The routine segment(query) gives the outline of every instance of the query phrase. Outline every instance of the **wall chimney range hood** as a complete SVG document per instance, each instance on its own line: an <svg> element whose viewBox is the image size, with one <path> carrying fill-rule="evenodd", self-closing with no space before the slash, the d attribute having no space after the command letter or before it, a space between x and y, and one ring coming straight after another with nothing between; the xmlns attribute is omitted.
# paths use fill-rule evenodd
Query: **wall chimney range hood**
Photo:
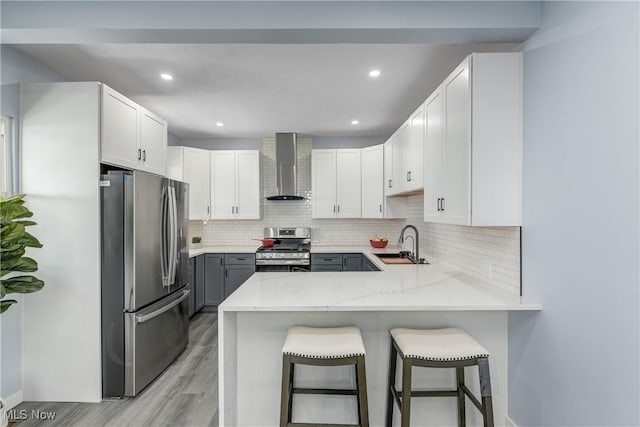
<svg viewBox="0 0 640 427"><path fill-rule="evenodd" d="M297 152L297 138L296 133L276 133L276 168L277 186L278 194L273 196L267 197L267 200L303 200L305 199L297 194L297 170L296 166Z"/></svg>

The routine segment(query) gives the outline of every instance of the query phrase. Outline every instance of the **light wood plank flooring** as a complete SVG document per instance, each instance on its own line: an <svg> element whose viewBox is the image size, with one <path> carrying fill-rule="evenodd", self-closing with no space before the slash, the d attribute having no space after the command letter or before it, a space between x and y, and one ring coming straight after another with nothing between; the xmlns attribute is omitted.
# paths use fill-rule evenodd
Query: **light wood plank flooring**
<svg viewBox="0 0 640 427"><path fill-rule="evenodd" d="M94 404L88 403L42 402L25 402L14 408L17 410L26 409L30 416L32 410L52 411L56 413L55 419L46 421L31 419L24 420L13 424L17 427L44 426L49 427L64 426L93 427L104 426L115 427L128 426L132 427L153 426L184 426L193 427L218 426L217 313L197 313L191 320L189 343L187 348L165 372L140 394L134 398L123 400L109 400Z"/></svg>

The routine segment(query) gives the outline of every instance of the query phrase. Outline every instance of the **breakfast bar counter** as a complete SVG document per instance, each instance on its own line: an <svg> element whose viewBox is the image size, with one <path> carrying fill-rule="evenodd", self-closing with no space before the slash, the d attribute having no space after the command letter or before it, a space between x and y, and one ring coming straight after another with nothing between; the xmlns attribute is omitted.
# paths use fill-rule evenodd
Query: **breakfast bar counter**
<svg viewBox="0 0 640 427"><path fill-rule="evenodd" d="M280 392L281 350L288 328L295 325L316 326L355 326L361 329L366 350L366 362L371 426L383 426L387 383L389 329L396 327L423 328L456 327L464 329L489 350L496 425L504 425L507 405L507 369L508 311L541 310L540 304L522 301L519 295L467 275L449 265L437 263L418 265L386 265L374 254L380 252L394 252L394 249L375 249L360 247L330 247L314 246L313 252L361 253L382 270L378 272L316 272L256 273L219 306L219 413L221 426L278 426ZM295 398L293 414L295 422L356 423L355 399L305 395ZM417 401L412 407L414 426L456 425L456 399L441 398ZM326 381L351 388L353 380L351 370L300 367L296 372L296 382L306 386L324 386ZM453 374L447 370L424 369L414 373L414 384L428 388L453 387ZM480 415L468 409L468 425L482 424ZM477 393L477 373L468 370L469 387Z"/></svg>

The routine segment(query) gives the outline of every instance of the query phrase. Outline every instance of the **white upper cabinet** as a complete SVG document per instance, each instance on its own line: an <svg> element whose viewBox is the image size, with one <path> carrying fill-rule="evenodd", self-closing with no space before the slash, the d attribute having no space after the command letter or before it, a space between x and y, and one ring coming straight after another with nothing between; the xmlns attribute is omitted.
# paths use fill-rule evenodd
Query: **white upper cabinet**
<svg viewBox="0 0 640 427"><path fill-rule="evenodd" d="M313 197L312 218L360 218L362 214L361 195L362 191L361 162L360 149L321 149L312 151L312 191Z"/></svg>
<svg viewBox="0 0 640 427"><path fill-rule="evenodd" d="M167 177L173 179L184 182L189 183L189 220L207 220L211 218L210 209L210 151L188 147L168 147L167 154Z"/></svg>
<svg viewBox="0 0 640 427"><path fill-rule="evenodd" d="M142 155L139 145L139 126L140 106L124 96L103 84L102 89L101 158L102 162L138 170Z"/></svg>
<svg viewBox="0 0 640 427"><path fill-rule="evenodd" d="M439 87L425 102L426 133L425 140L424 197L424 220L428 222L441 222L443 214L441 207L441 201L444 190L443 186L444 150L443 113L443 102L442 87Z"/></svg>
<svg viewBox="0 0 640 427"><path fill-rule="evenodd" d="M260 159L258 150L243 150L233 151L221 150L219 151L211 151L211 183L212 219L260 219Z"/></svg>
<svg viewBox="0 0 640 427"><path fill-rule="evenodd" d="M337 196L336 200L337 206L337 218L360 218L362 214L361 195L362 191L361 170L361 149L337 149L336 163L337 165L336 172Z"/></svg>
<svg viewBox="0 0 640 427"><path fill-rule="evenodd" d="M384 218L384 151L383 144L371 147L363 148L361 152L362 170L362 218Z"/></svg>
<svg viewBox="0 0 640 427"><path fill-rule="evenodd" d="M403 175L404 180L403 189L404 192L412 192L422 190L424 185L423 174L423 155L425 132L424 107L420 106L410 117L408 125L408 137L404 147L402 155Z"/></svg>
<svg viewBox="0 0 640 427"><path fill-rule="evenodd" d="M106 85L102 85L101 132L101 162L127 168L141 170L161 175L165 174L167 138L167 122L142 107Z"/></svg>
<svg viewBox="0 0 640 427"><path fill-rule="evenodd" d="M167 142L167 122L141 106L140 141L142 152L143 169L156 174L165 175Z"/></svg>
<svg viewBox="0 0 640 427"><path fill-rule="evenodd" d="M423 188L424 183L423 174L423 158L425 126L424 121L424 109L421 105L402 125L387 142L388 147L386 154L390 155L390 159L385 160L385 195L407 195L411 193L420 192Z"/></svg>
<svg viewBox="0 0 640 427"><path fill-rule="evenodd" d="M393 194L393 186L392 188L393 180L393 136L383 144L384 150L384 195L387 196Z"/></svg>
<svg viewBox="0 0 640 427"><path fill-rule="evenodd" d="M522 70L520 53L483 53L471 55L460 64L426 102L426 136L424 194L424 221L477 226L521 226L522 145Z"/></svg>

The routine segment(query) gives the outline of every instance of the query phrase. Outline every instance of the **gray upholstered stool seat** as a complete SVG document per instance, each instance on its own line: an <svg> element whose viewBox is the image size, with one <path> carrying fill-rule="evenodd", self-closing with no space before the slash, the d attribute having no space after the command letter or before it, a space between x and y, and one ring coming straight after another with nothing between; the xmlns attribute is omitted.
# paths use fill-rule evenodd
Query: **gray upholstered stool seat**
<svg viewBox="0 0 640 427"><path fill-rule="evenodd" d="M402 427L410 427L411 397L441 397L445 396L458 397L458 425L462 427L466 426L466 398L468 397L482 414L484 427L493 427L493 414L488 357L489 353L483 346L461 329L454 328L434 329L413 329L397 328L391 330L389 373L386 426L392 427L394 402L399 406ZM445 368L455 368L457 389L453 390L412 390L412 371L414 367ZM465 384L465 370L466 366L478 366L479 372L481 400L477 399ZM396 390L396 363L399 355L402 363L402 380L401 390Z"/></svg>
<svg viewBox="0 0 640 427"><path fill-rule="evenodd" d="M353 426L369 427L365 364L365 350L360 330L354 327L322 328L295 326L289 329L282 351L283 355L280 427L313 426L321 426L330 424L306 423L297 423L292 421L293 403L293 394L300 394L349 395L357 397L358 423ZM304 388L294 386L294 369L296 364L322 366L337 366L354 365L356 389Z"/></svg>

